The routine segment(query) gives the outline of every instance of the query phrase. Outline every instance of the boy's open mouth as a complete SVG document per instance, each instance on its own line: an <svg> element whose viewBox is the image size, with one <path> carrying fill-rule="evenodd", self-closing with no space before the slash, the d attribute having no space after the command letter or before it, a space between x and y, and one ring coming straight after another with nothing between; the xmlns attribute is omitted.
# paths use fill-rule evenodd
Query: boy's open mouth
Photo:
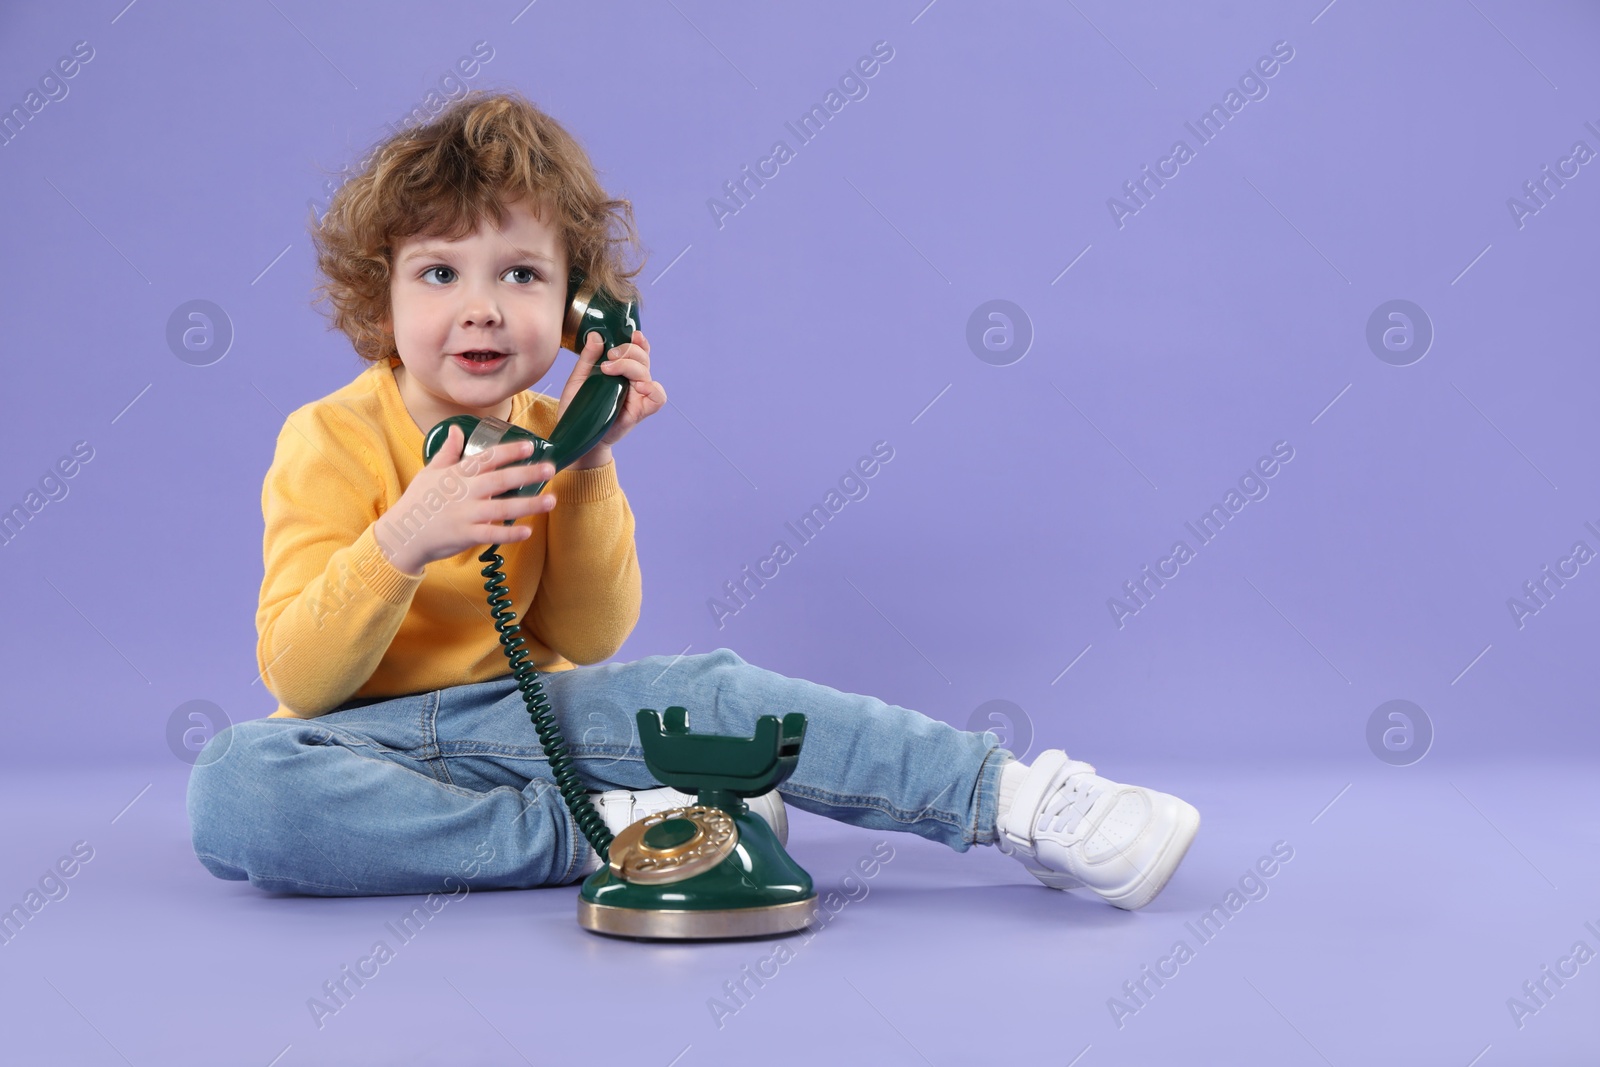
<svg viewBox="0 0 1600 1067"><path fill-rule="evenodd" d="M493 369L503 364L508 359L508 354L492 350L473 350L454 354L454 359L461 365L474 372L480 372Z"/></svg>

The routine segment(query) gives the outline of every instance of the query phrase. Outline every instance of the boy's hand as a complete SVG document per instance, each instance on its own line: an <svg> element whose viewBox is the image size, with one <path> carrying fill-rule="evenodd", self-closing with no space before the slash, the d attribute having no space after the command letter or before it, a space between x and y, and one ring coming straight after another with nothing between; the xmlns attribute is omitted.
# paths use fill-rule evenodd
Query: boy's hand
<svg viewBox="0 0 1600 1067"><path fill-rule="evenodd" d="M549 491L532 497L492 498L520 486L549 480L555 475L553 464L504 466L512 461L526 459L532 452L532 442L505 442L462 459L464 436L459 426L452 425L443 444L407 487L399 500L379 518L374 533L382 552L397 569L414 576L423 573L426 564L478 546L527 540L533 534L530 526L503 526L500 522L551 511L557 501Z"/></svg>
<svg viewBox="0 0 1600 1067"><path fill-rule="evenodd" d="M646 417L659 411L666 403L666 392L661 383L651 378L649 367L650 345L642 331L634 330L631 342L613 348L611 358L600 362L605 353L599 332L590 333L579 359L563 390L558 407L558 420L598 362L601 374L625 376L633 383L624 393L621 411L610 429L590 451L570 465L568 469L583 469L600 466L611 461L610 447Z"/></svg>

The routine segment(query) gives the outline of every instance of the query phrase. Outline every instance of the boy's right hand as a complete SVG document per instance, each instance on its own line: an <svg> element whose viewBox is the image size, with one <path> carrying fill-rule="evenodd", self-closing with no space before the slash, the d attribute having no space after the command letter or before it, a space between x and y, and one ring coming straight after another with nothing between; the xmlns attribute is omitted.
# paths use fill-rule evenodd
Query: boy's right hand
<svg viewBox="0 0 1600 1067"><path fill-rule="evenodd" d="M459 426L450 425L446 439L429 462L409 484L399 500L379 518L374 533L380 549L396 568L413 576L422 574L426 564L477 546L527 540L533 533L528 526L501 526L501 522L550 511L556 503L553 493L491 499L521 486L549 480L555 472L553 463L507 466L532 454L532 442L519 441L503 443L461 459L465 438Z"/></svg>

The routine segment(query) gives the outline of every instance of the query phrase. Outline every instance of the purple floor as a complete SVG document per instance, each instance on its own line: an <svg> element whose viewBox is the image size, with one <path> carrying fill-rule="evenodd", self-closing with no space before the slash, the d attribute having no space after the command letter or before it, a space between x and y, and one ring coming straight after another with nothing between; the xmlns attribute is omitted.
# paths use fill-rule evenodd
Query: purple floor
<svg viewBox="0 0 1600 1067"><path fill-rule="evenodd" d="M1090 1067L1160 1063L1559 1065L1600 1061L1600 964L1584 966L1600 943L1599 783L1575 765L1454 763L1433 757L1411 767L1101 767L1114 777L1166 788L1194 801L1204 817L1200 835L1167 892L1140 913L1123 913L1083 894L1046 890L1010 859L986 847L962 855L908 834L876 834L791 809L791 851L837 910L814 934L726 943L653 944L598 937L575 924L575 887L474 893L448 904L404 941L390 930L422 897L324 899L271 895L208 875L189 851L183 774L167 766L79 775L9 773L0 790L0 809L12 814L0 879L8 908L81 840L93 855L0 950L6 1063L86 1065L473 1065L574 1062L581 1054L646 1065L783 1063L974 1064L1025 1062ZM321 988L382 940L394 954L339 1007ZM869 880L844 877L884 839L894 852ZM1275 847L1288 858L1256 882L1245 876ZM316 996L331 1008L318 1019L307 1004Z"/></svg>

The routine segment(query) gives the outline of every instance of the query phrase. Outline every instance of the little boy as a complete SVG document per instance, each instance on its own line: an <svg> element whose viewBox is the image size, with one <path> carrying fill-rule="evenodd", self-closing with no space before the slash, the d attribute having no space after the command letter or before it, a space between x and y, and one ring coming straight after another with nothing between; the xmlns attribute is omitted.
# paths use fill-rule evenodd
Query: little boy
<svg viewBox="0 0 1600 1067"><path fill-rule="evenodd" d="M638 245L629 201L607 198L583 149L560 125L518 94L474 91L426 124L390 138L336 195L313 237L333 320L368 366L350 383L288 416L263 485L264 575L256 620L261 676L281 705L269 717L237 723L213 738L195 762L186 797L196 855L211 873L266 889L323 896L438 892L451 877L473 888L565 885L595 870L599 862L561 797L490 617L477 558L482 546L500 543L509 597L574 763L613 834L638 818L694 799L655 783L644 764L633 718L640 707L686 706L694 732L751 736L758 715L804 712L808 731L795 770L779 789L749 802L787 840L786 803L862 827L911 832L960 850L993 843L1055 889L1088 888L1118 908L1137 909L1156 897L1184 856L1200 821L1194 807L1168 794L1112 782L1054 748L1023 765L989 733L964 732L910 709L765 670L726 650L607 664L638 621L642 593L631 509L619 483L613 447L667 402L642 331L607 355L593 333L558 401L530 391L557 359L571 267L622 299L639 299L620 252ZM498 418L545 437L590 373L621 375L629 382L621 415L591 452L561 471L515 463L530 453L514 443L467 454L458 429L424 466L424 432L452 414ZM544 494L494 499L512 488L547 480Z"/></svg>

